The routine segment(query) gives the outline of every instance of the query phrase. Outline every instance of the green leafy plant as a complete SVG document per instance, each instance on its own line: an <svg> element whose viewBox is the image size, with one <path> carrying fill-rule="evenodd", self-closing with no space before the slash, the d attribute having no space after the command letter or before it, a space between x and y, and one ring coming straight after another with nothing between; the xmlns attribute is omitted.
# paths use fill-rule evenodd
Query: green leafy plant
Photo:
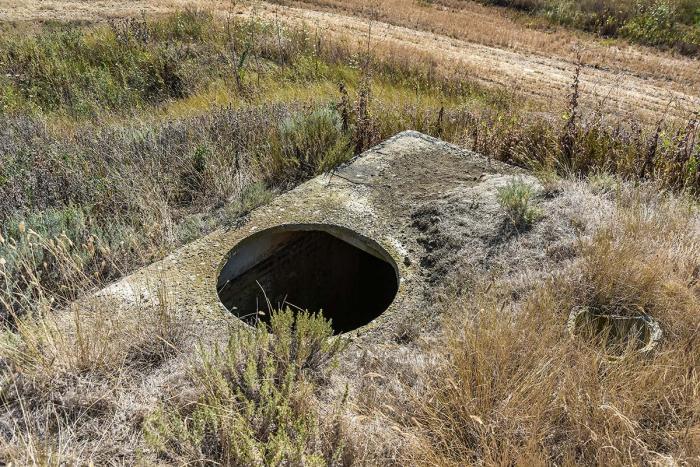
<svg viewBox="0 0 700 467"><path fill-rule="evenodd" d="M322 465L339 455L338 447L324 444L320 436L320 420L313 403L315 392L328 375L333 359L344 346L344 340L333 338L331 324L320 315L286 310L272 313L269 327L261 321L254 329L240 328L234 331L225 347L201 353L201 363L192 370L192 383L201 393L190 403L176 407L163 405L146 420L145 431L147 442L157 450L162 458L177 462L212 462L227 465Z"/></svg>
<svg viewBox="0 0 700 467"><path fill-rule="evenodd" d="M505 186L498 190L498 201L505 211L510 223L517 229L527 228L540 218L541 214L539 210L532 205L533 190L530 185L519 179L514 179Z"/></svg>
<svg viewBox="0 0 700 467"><path fill-rule="evenodd" d="M287 167L289 171L287 176L311 175L325 172L337 166L350 158L353 154L349 139L343 130L341 118L337 111L329 108L321 108L310 113L291 117L282 122L279 128L279 139L275 154L275 165Z"/></svg>
<svg viewBox="0 0 700 467"><path fill-rule="evenodd" d="M676 22L676 12L673 4L663 1L654 3L650 6L641 8L640 14L631 19L622 27L620 31L622 35L638 42L650 45L659 45L670 44L681 37Z"/></svg>

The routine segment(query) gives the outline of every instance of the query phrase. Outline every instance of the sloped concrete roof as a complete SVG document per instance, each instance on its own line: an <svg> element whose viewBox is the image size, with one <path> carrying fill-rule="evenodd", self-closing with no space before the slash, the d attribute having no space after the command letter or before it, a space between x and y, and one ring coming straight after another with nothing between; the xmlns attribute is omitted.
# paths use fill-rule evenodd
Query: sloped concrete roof
<svg viewBox="0 0 700 467"><path fill-rule="evenodd" d="M306 224L323 224L348 228L376 242L388 252L398 267L400 283L398 292L393 302L385 312L366 326L354 331L355 337L377 334L397 323L426 313L433 301L431 294L440 284L440 278L451 266L452 257L435 253L450 247L450 238L430 230L438 215L429 208L432 202L446 202L456 193L468 193L489 186L492 191L511 177L502 175L517 172L512 167L489 161L484 157L419 133L410 131L401 133L357 157L350 163L333 174L319 176L276 198L270 204L254 210L240 227L218 230L181 248L162 260L142 269L102 290L97 295L119 301L121 305L134 306L159 299L154 290L161 287L167 291L169 306L181 312L195 314L200 321L239 321L221 303L217 294L217 279L229 252L243 239L261 230L283 225ZM478 203L478 197L471 195L472 202Z"/></svg>

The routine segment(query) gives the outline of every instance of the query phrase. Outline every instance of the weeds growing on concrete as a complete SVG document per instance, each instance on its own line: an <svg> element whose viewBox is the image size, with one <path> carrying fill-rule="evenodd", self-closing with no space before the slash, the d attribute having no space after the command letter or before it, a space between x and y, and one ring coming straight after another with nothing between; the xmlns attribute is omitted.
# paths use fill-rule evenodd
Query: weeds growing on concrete
<svg viewBox="0 0 700 467"><path fill-rule="evenodd" d="M397 421L413 440L407 454L412 462L428 465L462 465L466 462L494 465L526 463L571 465L592 464L616 465L661 462L694 462L700 455L697 388L700 383L698 372L697 312L699 308L698 261L700 245L697 211L678 201L647 191L626 187L622 196L627 207L620 208L601 231L583 243L577 259L550 279L538 282L521 302L512 302L505 282L493 287L486 284L463 299L455 299L445 316L447 321L443 344L434 347L444 363L430 376L427 389L416 393L419 410L413 423ZM665 340L651 355L637 353L633 347L625 349L621 359L611 359L602 343L570 336L565 327L570 310L581 306L612 314L648 313L662 324ZM392 404L399 402L391 400L377 402Z"/></svg>
<svg viewBox="0 0 700 467"><path fill-rule="evenodd" d="M521 180L514 180L498 190L498 200L505 211L510 224L518 230L524 229L530 226L541 214L539 210L533 205L533 189L531 185Z"/></svg>

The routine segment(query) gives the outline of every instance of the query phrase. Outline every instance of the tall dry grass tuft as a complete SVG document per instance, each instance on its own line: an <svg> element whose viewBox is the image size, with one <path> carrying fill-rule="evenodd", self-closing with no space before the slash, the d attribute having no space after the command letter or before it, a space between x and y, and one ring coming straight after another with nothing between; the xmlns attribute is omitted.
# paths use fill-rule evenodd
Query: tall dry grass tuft
<svg viewBox="0 0 700 467"><path fill-rule="evenodd" d="M129 463L135 460L141 440L141 421L149 409L147 387L142 386L151 375L179 355L192 331L192 322L189 317L174 312L168 305L167 292L161 288L143 294L152 296L149 300L129 306L108 296L95 297L76 303L63 313L49 313L42 317L27 315L16 320L16 332L5 331L0 337L0 365L2 372L0 383L0 424L8 431L0 439L0 458L17 465L75 464L112 462L120 458Z"/></svg>
<svg viewBox="0 0 700 467"><path fill-rule="evenodd" d="M423 392L417 418L417 440L409 455L413 461L434 465L461 465L465 462L504 465L523 464L596 465L647 464L662 462L695 463L700 457L700 350L698 316L700 309L700 242L697 209L680 202L662 201L662 196L653 194L654 201L630 194L622 195L628 207L621 209L608 227L581 246L580 256L567 270L537 288L523 303L514 307L501 299L509 293L496 287L485 287L451 306L444 343L443 364L431 377L431 386ZM571 337L565 326L570 309L583 306L609 313L648 313L660 322L664 332L664 342L652 355L643 355L628 347L620 358L611 359L601 343Z"/></svg>
<svg viewBox="0 0 700 467"><path fill-rule="evenodd" d="M6 224L5 235L0 234L0 321L12 327L21 316L28 315L40 318L50 310L64 307L78 296L120 273L121 269L120 257L113 254L114 240L105 232L90 232L84 213L81 209L70 206L62 210L49 210L38 216L31 216L28 221L12 219Z"/></svg>

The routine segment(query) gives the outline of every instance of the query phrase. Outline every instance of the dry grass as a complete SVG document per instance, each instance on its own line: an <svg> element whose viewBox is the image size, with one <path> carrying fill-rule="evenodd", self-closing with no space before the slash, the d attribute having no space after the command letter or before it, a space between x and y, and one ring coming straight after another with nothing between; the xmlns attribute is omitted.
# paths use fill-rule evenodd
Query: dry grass
<svg viewBox="0 0 700 467"><path fill-rule="evenodd" d="M217 350L194 351L193 341L200 334L186 317L169 309L165 291L155 290L150 298L122 311L105 299L78 302L65 313L19 319L16 332L6 332L0 342L2 423L12 433L0 441L1 456L19 464L171 462L272 462L286 460L305 465L334 463L340 465L462 465L466 462L490 465L535 464L644 464L670 461L693 464L700 454L700 387L697 313L700 308L700 245L697 203L686 198L658 193L657 188L607 181L594 186L618 206L599 228L582 235L570 262L563 262L548 278L531 281L524 295L518 278L497 277L446 304L440 335L435 340L419 329L396 329L403 346L401 363L379 357L362 356L363 375L348 400L320 395L328 381L328 364L337 351L328 326L314 321L292 328L289 314L279 314L272 339L262 327L256 333L240 330L207 339L206 349L225 343ZM648 313L661 322L665 340L653 354L643 356L630 347L618 359L599 343L571 337L565 327L570 309L585 306L606 313ZM519 235L539 235L533 230Z"/></svg>
<svg viewBox="0 0 700 467"><path fill-rule="evenodd" d="M552 102L559 102L559 96L568 83L568 73L562 71L571 68L580 48L587 66L583 75L584 88L591 97L586 99L588 105L595 106L604 103L606 112L618 117L633 113L636 119L641 113L651 121L667 113L682 119L697 109L700 71L696 60L684 59L654 50L603 41L565 30L551 31L534 28L512 18L501 10L478 5L472 2L450 1L433 3L394 0L387 2L285 2L305 8L292 8L259 2L198 2L197 7L212 10L218 17L227 18L232 12L267 21L280 21L289 26L321 30L324 36L346 39L349 43L363 42L367 34L369 19L373 20L374 52L391 56L393 48L415 62L419 56L439 64L446 74L466 76L485 84L511 88L533 100L538 100L541 108L549 108ZM80 9L70 2L54 1L43 10L31 5L4 13L9 19L89 19L133 15L142 10L154 15L181 10L184 2L162 0L157 2L127 2L123 4L100 4L100 11L82 3ZM346 16L335 12L350 13L354 16ZM392 27L392 23L408 29Z"/></svg>
<svg viewBox="0 0 700 467"><path fill-rule="evenodd" d="M572 43L577 43L584 52L583 60L592 66L668 80L680 89L700 89L700 68L696 61L677 57L648 48L627 45L623 42L609 44L584 34L577 34L565 29L555 30L538 27L522 20L502 9L490 7L467 1L447 0L432 2L419 2L400 0L369 2L362 0L343 1L335 0L306 0L290 3L301 6L344 12L423 31L427 31L475 43L526 52L549 58L558 57L570 62L576 62L577 48L572 47Z"/></svg>
<svg viewBox="0 0 700 467"><path fill-rule="evenodd" d="M281 48L274 34L260 37L252 61L241 90L232 76L136 115L107 113L92 122L58 117L11 115L4 121L6 154L16 162L2 180L0 256L1 309L11 316L0 342L0 458L23 464L239 461L377 465L434 464L643 464L668 460L691 464L700 460L700 383L697 315L700 308L700 245L697 201L684 198L699 187L697 119L682 127L645 128L637 121L608 120L570 108L566 122L527 112L528 106L508 92L486 91L444 64L405 46L378 47L370 61L353 45L324 40L319 51L307 31L285 29ZM347 158L349 145L359 150L408 127L431 133L499 159L538 169L548 176L590 174L591 190L616 209L610 219L596 209L585 218L575 247L562 246L564 259L549 270L517 270L518 277L497 277L502 263L492 265L494 280L446 302L438 339L411 325L395 330L402 359L398 364L384 355L362 357L359 388L340 397L322 396L328 376L327 332L320 323L309 340L321 361L309 361L291 325L277 329L277 337L194 327L188 310L170 310L166 291L155 289L123 310L104 298L73 301L116 276L246 212L272 196L270 190L286 188ZM661 322L666 340L653 355L642 356L629 349L622 359L611 359L601 344L570 338L565 326L570 310L579 307L620 314L649 313ZM574 230L572 226L541 232L546 218L506 239L532 240L531 245L548 245L545 236ZM530 193L516 193L503 201L515 220L530 207ZM570 182L556 181L546 195L555 198ZM354 64L368 62L373 76L360 74ZM573 138L564 158L562 132ZM338 80L346 83L348 95L335 90ZM479 282L464 271L463 283ZM199 337L206 350L193 351Z"/></svg>
<svg viewBox="0 0 700 467"><path fill-rule="evenodd" d="M125 307L123 301L97 297L77 303L64 313L52 313L42 317L32 316L17 320L15 332L5 331L0 340L0 362L3 372L0 388L0 422L6 431L0 441L0 458L18 465L57 465L63 463L116 463L121 460L131 464L142 444L141 420L149 412L153 377L160 369L179 357L192 331L192 322L190 316L175 313L168 305L167 294L163 289L153 291L155 295L150 303L143 302L135 307ZM169 372L175 376L178 370L176 365Z"/></svg>
<svg viewBox="0 0 700 467"><path fill-rule="evenodd" d="M700 285L698 281L700 250L697 210L682 202L641 199L642 194L621 197L626 205L593 239L582 244L579 258L552 279L541 284L520 304L503 299L509 295L505 284L483 288L450 306L442 350L438 350L444 362L438 371L430 375L431 387L420 393L421 401L416 427L411 429L417 440L407 456L424 465L462 465L466 461L491 465L536 464L583 465L632 465L662 462L694 463L700 459L700 382L697 314L700 309ZM666 337L660 350L646 357L628 348L622 359L610 359L601 344L570 337L565 326L569 310L582 305L610 313L635 313L642 310L660 321Z"/></svg>

